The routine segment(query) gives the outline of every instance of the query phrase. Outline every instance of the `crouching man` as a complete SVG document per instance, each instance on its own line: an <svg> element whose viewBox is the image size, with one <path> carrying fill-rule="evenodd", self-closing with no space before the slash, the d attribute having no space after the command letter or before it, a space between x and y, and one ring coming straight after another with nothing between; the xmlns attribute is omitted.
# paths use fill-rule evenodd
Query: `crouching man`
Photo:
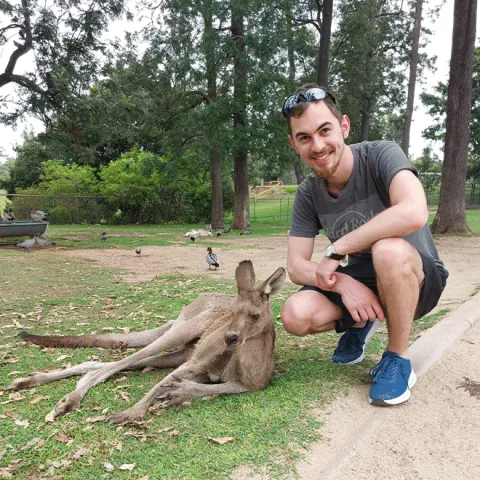
<svg viewBox="0 0 480 480"><path fill-rule="evenodd" d="M342 114L338 102L328 90L315 84L307 84L297 89L284 103L282 112L288 123L290 145L313 171L298 188L294 204L288 244L288 272L292 282L304 286L286 301L281 314L284 327L291 334L301 336L335 329L339 333L343 333L333 354L332 361L343 364L354 364L363 360L366 344L381 323L387 319L388 344L380 362L369 371L371 385L369 403L376 405L394 405L407 401L417 379L408 357L408 340L413 320L422 317L435 307L445 286L448 273L439 257L427 222L428 216L426 197L415 168L411 166L401 148L395 142L377 141L346 145L350 126L349 118ZM315 237L322 228L331 243L319 263L312 260Z"/></svg>

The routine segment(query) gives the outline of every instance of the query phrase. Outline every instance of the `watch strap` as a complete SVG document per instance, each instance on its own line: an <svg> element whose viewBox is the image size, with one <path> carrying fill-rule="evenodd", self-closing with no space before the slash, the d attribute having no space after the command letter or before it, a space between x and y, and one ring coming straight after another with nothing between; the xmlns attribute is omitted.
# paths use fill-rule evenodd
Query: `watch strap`
<svg viewBox="0 0 480 480"><path fill-rule="evenodd" d="M327 256L327 257L332 259L335 260L339 261L345 258L345 255L335 254L337 253L333 253Z"/></svg>

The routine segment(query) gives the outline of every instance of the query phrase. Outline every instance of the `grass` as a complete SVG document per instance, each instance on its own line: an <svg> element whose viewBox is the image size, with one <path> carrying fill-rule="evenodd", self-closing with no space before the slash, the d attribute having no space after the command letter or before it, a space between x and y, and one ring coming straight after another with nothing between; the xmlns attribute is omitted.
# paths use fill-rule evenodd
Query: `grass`
<svg viewBox="0 0 480 480"><path fill-rule="evenodd" d="M321 436L321 422L307 411L327 405L334 397L346 394L351 386L367 383L367 373L386 346L387 336L384 326L367 346L367 359L361 365L346 367L331 363L331 354L338 340L334 333L298 338L286 334L278 317L283 301L298 288L290 284L272 304L277 334L276 349L276 371L269 387L263 391L196 401L179 410L164 410L146 415L146 422L137 427L117 428L103 421L92 422L92 418L122 410L140 399L166 372L153 372L120 374L91 390L85 398L80 409L53 423L44 420L57 401L74 388L76 379L69 379L21 392L0 391L0 464L18 478L37 479L44 477L71 479L139 479L147 475L152 479L222 479L228 477L235 468L246 464L267 470L274 478L295 478L295 461L302 456L302 449ZM136 331L153 328L177 316L182 307L204 292L217 291L234 292L234 281L214 281L204 276L162 276L149 283L129 284L116 280L117 270L101 268L92 263L60 256L52 249L37 254L0 249L0 300L3 306L0 316L0 369L1 387L32 371L55 367L61 368L88 360L112 361L128 354L97 349L70 350L64 349L41 349L18 340L16 334L24 328L33 333L78 334ZM140 245L175 245L190 225L173 226L49 226L49 237L60 246L107 248L97 237L104 229L110 237L108 247L130 248ZM412 340L448 312L444 310L413 323ZM285 232L285 226L254 224L252 236L266 237ZM475 235L480 233L479 212L467 212L467 218L477 220ZM220 437L233 437L233 442L221 445L210 439ZM124 464L135 464L133 471L117 469ZM108 461L116 470L107 473L103 465Z"/></svg>
<svg viewBox="0 0 480 480"><path fill-rule="evenodd" d="M137 400L163 376L160 372L134 373L120 375L92 389L86 397L80 409L53 423L43 420L58 400L74 388L75 378L19 392L0 392L0 450L3 465L11 467L19 478L40 478L44 475L60 475L66 479L99 479L105 474L104 463L109 462L117 468L107 478L137 479L148 474L152 478L172 479L195 478L225 478L239 465L267 465L272 476L292 477L295 460L301 456L297 446L305 446L319 437L321 425L317 418L305 416L305 408L323 405L358 382L366 382L366 366L359 369L342 369L330 362L330 351L336 340L335 335L300 340L285 334L277 317L284 299L290 290L272 303L277 330L277 371L268 389L250 394L195 401L188 407L148 415L142 428L118 428L103 422L91 423L90 418L121 410ZM65 334L83 334L152 328L177 315L181 308L202 293L210 290L232 292L233 282L207 280L201 277L190 279L180 276L161 277L152 282L139 285L121 283L115 280L116 270L95 268L91 263L58 257L52 249L39 255L6 250L0 252L1 279L15 278L15 289L11 280L2 280L2 296L8 292L8 303L0 316L0 327L3 334L0 344L0 377L4 386L32 371L55 367L60 368L88 360L114 361L126 354L98 349L46 349L24 344L15 335L23 329L36 333ZM219 445L209 439L219 437L233 437L233 443ZM121 464L136 464L133 472L117 470ZM163 296L166 289L172 297Z"/></svg>

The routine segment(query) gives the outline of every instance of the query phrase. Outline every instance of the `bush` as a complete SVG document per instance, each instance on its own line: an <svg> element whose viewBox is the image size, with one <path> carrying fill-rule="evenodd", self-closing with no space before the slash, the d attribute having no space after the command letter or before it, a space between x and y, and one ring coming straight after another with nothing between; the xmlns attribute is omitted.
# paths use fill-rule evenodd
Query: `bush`
<svg viewBox="0 0 480 480"><path fill-rule="evenodd" d="M283 187L284 191L288 194L295 194L297 190L298 186L299 185L288 185L290 186L285 186Z"/></svg>

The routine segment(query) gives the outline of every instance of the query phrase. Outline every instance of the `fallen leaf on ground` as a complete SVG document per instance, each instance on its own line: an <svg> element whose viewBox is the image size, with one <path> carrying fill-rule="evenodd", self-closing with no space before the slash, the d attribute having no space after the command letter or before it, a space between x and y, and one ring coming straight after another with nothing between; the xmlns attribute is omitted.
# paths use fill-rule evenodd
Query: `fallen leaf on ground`
<svg viewBox="0 0 480 480"><path fill-rule="evenodd" d="M132 464L124 464L119 467L119 470L127 470L132 471L135 467L136 464L134 463Z"/></svg>
<svg viewBox="0 0 480 480"><path fill-rule="evenodd" d="M220 444L224 444L232 442L235 440L234 437L217 437L219 438L208 437L209 440L215 443Z"/></svg>
<svg viewBox="0 0 480 480"><path fill-rule="evenodd" d="M49 396L37 396L28 403L33 405L38 403L43 400L46 400L50 398Z"/></svg>
<svg viewBox="0 0 480 480"><path fill-rule="evenodd" d="M44 419L46 423L47 422L53 422L55 418L55 410L53 410L47 414Z"/></svg>
<svg viewBox="0 0 480 480"><path fill-rule="evenodd" d="M114 470L115 468L111 463L107 462L105 462L104 465L104 469L108 472L110 472Z"/></svg>
<svg viewBox="0 0 480 480"><path fill-rule="evenodd" d="M106 420L107 416L108 415L102 415L100 416L94 417L90 417L85 420L85 422L90 423L95 423L97 422Z"/></svg>
<svg viewBox="0 0 480 480"><path fill-rule="evenodd" d="M23 420L17 419L16 421L15 419L15 424L24 428L28 428L30 424L28 420Z"/></svg>

